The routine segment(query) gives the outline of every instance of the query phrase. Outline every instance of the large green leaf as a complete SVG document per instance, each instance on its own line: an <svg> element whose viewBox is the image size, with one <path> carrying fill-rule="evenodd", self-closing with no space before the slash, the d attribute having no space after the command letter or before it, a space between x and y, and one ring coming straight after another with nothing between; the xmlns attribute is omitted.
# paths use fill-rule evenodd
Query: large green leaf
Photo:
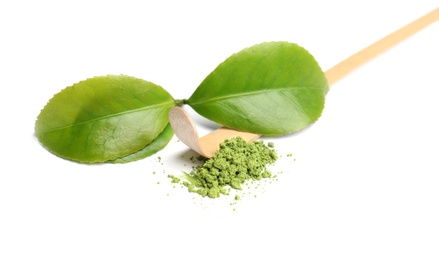
<svg viewBox="0 0 439 260"><path fill-rule="evenodd" d="M174 132L170 124L168 122L168 124L165 128L151 143L146 146L141 150L128 155L124 157L113 160L107 162L118 163L126 163L143 159L156 153L164 148L169 142L172 138L174 134Z"/></svg>
<svg viewBox="0 0 439 260"><path fill-rule="evenodd" d="M66 88L51 98L39 115L35 124L35 134L44 147L56 155L68 159L86 163L102 162L123 157L140 150L153 141L164 129L169 122L167 113L174 106L175 102L171 95L159 86L143 80L128 76L107 75L88 79Z"/></svg>
<svg viewBox="0 0 439 260"><path fill-rule="evenodd" d="M296 44L285 42L266 42L245 49L231 56L222 63L210 74L203 81L189 99L185 101L197 112L203 116L222 125L244 131L268 135L279 135L298 131L317 120L322 112L328 87L325 76L318 64L310 53Z"/></svg>

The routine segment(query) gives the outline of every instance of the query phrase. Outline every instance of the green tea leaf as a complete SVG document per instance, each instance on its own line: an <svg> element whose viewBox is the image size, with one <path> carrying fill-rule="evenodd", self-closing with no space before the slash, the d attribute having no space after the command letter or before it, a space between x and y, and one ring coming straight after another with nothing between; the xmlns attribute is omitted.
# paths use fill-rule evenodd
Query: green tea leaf
<svg viewBox="0 0 439 260"><path fill-rule="evenodd" d="M174 134L173 130L170 124L168 122L168 124L165 128L151 143L146 146L141 150L121 158L112 161L108 161L108 162L117 163L126 163L143 159L156 153L164 148L169 142L172 138Z"/></svg>
<svg viewBox="0 0 439 260"><path fill-rule="evenodd" d="M35 124L35 134L43 146L56 155L68 159L88 163L103 162L123 157L140 150L153 141L164 129L169 121L167 113L174 106L175 102L171 95L159 86L143 80L128 76L107 75L88 79L66 88L51 98L39 115Z"/></svg>
<svg viewBox="0 0 439 260"><path fill-rule="evenodd" d="M245 131L268 135L278 135L290 133L300 130L317 120L320 116L324 107L325 96L328 90L327 82L324 74L318 64L310 53L303 48L295 44L286 42L268 42L253 46L231 56L222 63L210 74L204 80L186 102L198 113L209 119L225 126Z"/></svg>

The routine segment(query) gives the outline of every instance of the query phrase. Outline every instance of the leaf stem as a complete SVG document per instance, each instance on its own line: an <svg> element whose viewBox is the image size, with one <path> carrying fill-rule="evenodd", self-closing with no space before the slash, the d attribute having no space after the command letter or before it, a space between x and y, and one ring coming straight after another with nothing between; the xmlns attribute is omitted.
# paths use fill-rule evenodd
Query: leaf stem
<svg viewBox="0 0 439 260"><path fill-rule="evenodd" d="M180 107L184 105L185 104L187 104L187 99L179 99L175 100L176 107L177 106L179 106Z"/></svg>

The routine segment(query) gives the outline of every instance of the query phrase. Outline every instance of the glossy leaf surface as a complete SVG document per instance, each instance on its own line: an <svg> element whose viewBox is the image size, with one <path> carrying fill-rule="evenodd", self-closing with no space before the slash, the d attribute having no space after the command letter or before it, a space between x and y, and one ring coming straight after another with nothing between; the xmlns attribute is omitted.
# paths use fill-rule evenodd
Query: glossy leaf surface
<svg viewBox="0 0 439 260"><path fill-rule="evenodd" d="M245 49L231 56L222 63L210 74L204 80L186 102L198 113L205 117L222 125L244 131L268 135L279 135L291 133L300 130L317 120L320 116L324 107L325 97L328 87L325 75L311 54L303 48L296 44L285 42L266 42Z"/></svg>
<svg viewBox="0 0 439 260"><path fill-rule="evenodd" d="M86 163L103 162L123 157L142 149L153 141L164 129L169 122L167 113L174 106L175 102L171 95L159 86L143 80L128 76L107 75L88 79L66 88L51 98L39 115L35 124L35 134L44 147L56 155L68 159Z"/></svg>
<svg viewBox="0 0 439 260"><path fill-rule="evenodd" d="M141 150L133 153L121 158L112 161L108 161L108 162L117 163L126 163L143 159L152 155L163 149L169 142L172 138L174 134L174 132L170 124L168 122L168 124L165 128L151 143L146 146Z"/></svg>

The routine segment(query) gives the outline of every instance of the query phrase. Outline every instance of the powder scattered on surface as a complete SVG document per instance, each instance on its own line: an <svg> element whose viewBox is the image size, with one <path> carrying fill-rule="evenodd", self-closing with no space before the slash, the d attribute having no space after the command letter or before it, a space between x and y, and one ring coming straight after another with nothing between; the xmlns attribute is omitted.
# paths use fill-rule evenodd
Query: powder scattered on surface
<svg viewBox="0 0 439 260"><path fill-rule="evenodd" d="M171 178L171 183L179 183L180 181L180 179L172 175L168 175L169 178Z"/></svg>
<svg viewBox="0 0 439 260"><path fill-rule="evenodd" d="M211 198L217 198L222 195L228 195L231 188L241 190L244 183L249 180L260 180L264 178L272 177L272 173L267 168L267 166L273 164L278 158L276 151L273 149L274 145L265 145L262 140L251 142L247 142L240 137L236 137L227 140L220 144L220 148L212 158L206 160L203 165L194 168L190 173L186 173L185 180L182 184L188 188L189 192L193 192L203 196L207 196ZM181 180L173 176L169 175L173 183L177 183Z"/></svg>

